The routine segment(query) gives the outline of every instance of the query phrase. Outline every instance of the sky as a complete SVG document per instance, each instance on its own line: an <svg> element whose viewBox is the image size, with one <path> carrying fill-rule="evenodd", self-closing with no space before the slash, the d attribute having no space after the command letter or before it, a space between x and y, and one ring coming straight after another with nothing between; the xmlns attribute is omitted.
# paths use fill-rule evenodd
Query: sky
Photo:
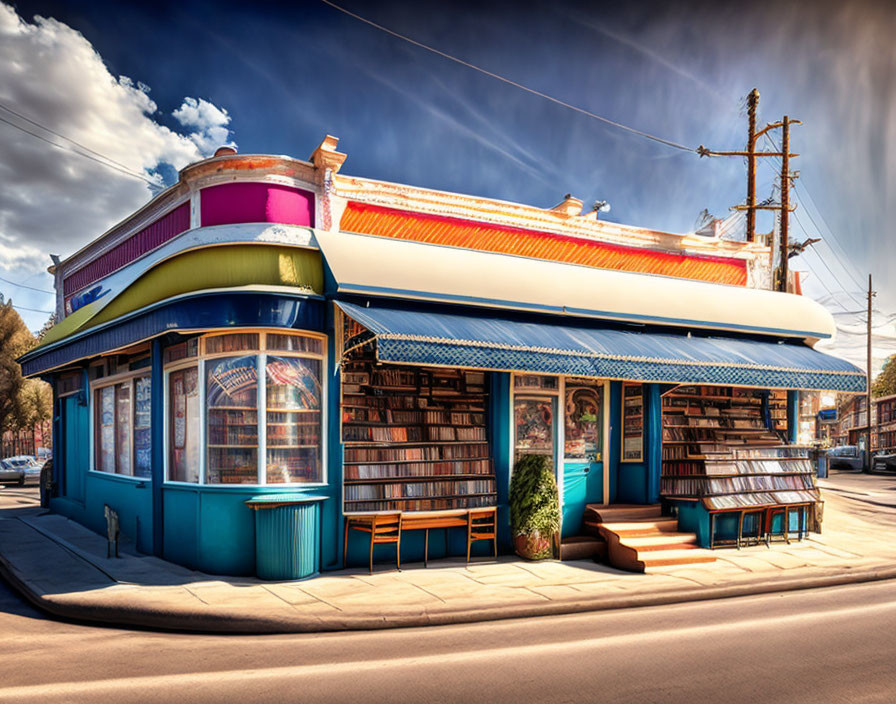
<svg viewBox="0 0 896 704"><path fill-rule="evenodd" d="M344 173L549 207L571 193L587 203L605 199L612 207L604 219L675 232L692 232L703 209L721 218L745 198L745 164L738 158L704 158L635 135L487 76L371 27L321 2L70 2L0 0L0 280L0 293L12 299L30 328L39 330L53 306L49 253L67 256L98 236L176 179L176 170L232 140L242 153L272 153L307 158L326 133L337 136L347 157ZM797 210L790 223L793 238L823 237L791 266L803 272L804 291L834 312L840 333L830 349L864 366L864 293L869 272L875 277L875 371L896 348L896 285L888 277L889 262L896 260L896 41L896 10L887 2L527 2L340 2L343 7L429 46L588 111L684 146L739 150L746 142L745 97L754 86L760 90L759 125L787 116L804 122L792 130ZM759 198L771 195L779 165L762 159L757 180ZM79 143L78 151L114 161L114 169L72 152L73 144L58 135ZM769 232L772 220L764 215L756 229Z"/></svg>

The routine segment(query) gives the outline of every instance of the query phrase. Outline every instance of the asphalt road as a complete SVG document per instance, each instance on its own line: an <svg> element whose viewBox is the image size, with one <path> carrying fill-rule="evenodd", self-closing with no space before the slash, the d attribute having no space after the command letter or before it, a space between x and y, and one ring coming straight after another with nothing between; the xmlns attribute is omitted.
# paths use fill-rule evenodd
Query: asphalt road
<svg viewBox="0 0 896 704"><path fill-rule="evenodd" d="M896 702L896 581L844 587L651 608L436 628L287 636L225 636L159 633L64 623L47 619L0 583L0 702L294 702L662 702L666 704L681 702ZM20 500L7 492L0 503Z"/></svg>

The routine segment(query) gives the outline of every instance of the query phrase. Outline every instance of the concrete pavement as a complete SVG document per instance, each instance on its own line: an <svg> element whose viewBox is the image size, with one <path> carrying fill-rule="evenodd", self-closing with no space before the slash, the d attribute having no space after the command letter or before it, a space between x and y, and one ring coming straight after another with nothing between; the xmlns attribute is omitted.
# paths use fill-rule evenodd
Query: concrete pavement
<svg viewBox="0 0 896 704"><path fill-rule="evenodd" d="M715 551L717 561L712 564L658 568L645 575L627 573L589 561L532 563L510 557L467 565L460 559L408 565L400 573L383 564L371 577L364 569L347 570L300 582L266 582L249 578L222 578L196 572L125 549L120 558L106 559L106 539L73 522L22 504L0 513L0 573L35 604L53 614L72 619L177 630L247 633L275 633L367 629L458 623L664 604L896 578L896 511L865 503L856 508L855 498L829 490L826 497L824 532L797 543Z"/></svg>

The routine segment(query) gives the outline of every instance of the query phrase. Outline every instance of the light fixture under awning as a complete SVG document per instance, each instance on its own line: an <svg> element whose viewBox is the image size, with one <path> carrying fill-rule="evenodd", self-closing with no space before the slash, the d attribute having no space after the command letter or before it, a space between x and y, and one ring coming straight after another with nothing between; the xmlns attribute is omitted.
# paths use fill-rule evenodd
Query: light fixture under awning
<svg viewBox="0 0 896 704"><path fill-rule="evenodd" d="M347 317L362 327L342 326L349 331L343 343L346 350L375 338L377 359L384 362L530 372L666 383L712 384L772 388L807 389L855 392L865 391L865 373L846 361L813 350L800 342L777 342L727 336L694 335L649 329L623 329L586 324L559 324L384 305L364 307L341 301L336 304Z"/></svg>

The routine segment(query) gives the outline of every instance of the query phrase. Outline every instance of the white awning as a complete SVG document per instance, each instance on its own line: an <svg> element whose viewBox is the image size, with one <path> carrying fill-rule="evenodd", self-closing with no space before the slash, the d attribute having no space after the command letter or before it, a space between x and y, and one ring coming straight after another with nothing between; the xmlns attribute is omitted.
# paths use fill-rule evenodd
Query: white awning
<svg viewBox="0 0 896 704"><path fill-rule="evenodd" d="M316 231L317 240L335 282L337 293L451 303L628 322L801 338L811 345L823 338L832 337L835 331L834 319L823 306L803 296L653 275L601 269L584 266L374 236Z"/></svg>

